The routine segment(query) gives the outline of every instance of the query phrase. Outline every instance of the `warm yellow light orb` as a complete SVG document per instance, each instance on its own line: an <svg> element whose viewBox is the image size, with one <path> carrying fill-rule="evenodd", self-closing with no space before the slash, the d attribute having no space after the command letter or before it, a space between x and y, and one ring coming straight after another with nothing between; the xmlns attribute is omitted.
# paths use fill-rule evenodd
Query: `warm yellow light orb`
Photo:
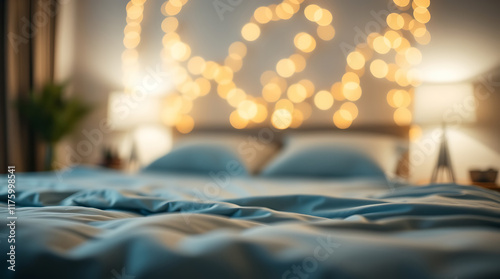
<svg viewBox="0 0 500 279"><path fill-rule="evenodd" d="M224 65L229 67L233 72L237 72L241 69L243 65L243 61L241 58L233 56L228 56L224 61Z"/></svg>
<svg viewBox="0 0 500 279"><path fill-rule="evenodd" d="M373 42L373 47L376 52L381 54L385 54L389 52L391 48L391 44L389 40L383 36L379 36L375 38Z"/></svg>
<svg viewBox="0 0 500 279"><path fill-rule="evenodd" d="M343 101L345 98L343 91L343 84L340 82L335 82L331 87L330 91L335 100Z"/></svg>
<svg viewBox="0 0 500 279"><path fill-rule="evenodd" d="M360 85L357 83L353 82L349 82L345 84L344 83L342 88L343 94L345 98L346 99L350 101L356 101L360 98L362 94L362 90Z"/></svg>
<svg viewBox="0 0 500 279"><path fill-rule="evenodd" d="M228 83L232 81L234 75L232 69L227 66L221 66L219 67L218 67L215 73L214 79L217 83L222 84Z"/></svg>
<svg viewBox="0 0 500 279"><path fill-rule="evenodd" d="M323 9L321 11L321 15L317 21L315 22L320 26L327 26L331 24L333 17L329 10Z"/></svg>
<svg viewBox="0 0 500 279"><path fill-rule="evenodd" d="M349 111L340 109L342 110L339 110L334 113L333 120L335 126L340 129L346 129L350 127L353 121L351 113Z"/></svg>
<svg viewBox="0 0 500 279"><path fill-rule="evenodd" d="M342 77L342 83L345 84L350 83L350 82L359 84L360 83L360 79L358 75L356 73L350 72L346 72Z"/></svg>
<svg viewBox="0 0 500 279"><path fill-rule="evenodd" d="M230 118L229 118L231 126L232 126L236 129L243 129L247 126L249 121L248 120L241 117L237 111L233 111L230 115Z"/></svg>
<svg viewBox="0 0 500 279"><path fill-rule="evenodd" d="M430 33L426 30L425 31L423 34L419 34L418 36L414 35L415 40L420 44L422 45L426 45L430 43L431 39L431 37Z"/></svg>
<svg viewBox="0 0 500 279"><path fill-rule="evenodd" d="M205 64L204 70L203 70L202 74L205 78L209 79L213 79L219 66L218 64L212 61L207 61Z"/></svg>
<svg viewBox="0 0 500 279"><path fill-rule="evenodd" d="M232 43L229 48L229 55L232 57L238 57L241 59L242 59L246 56L247 52L247 48L245 44L243 42L237 41L233 43Z"/></svg>
<svg viewBox="0 0 500 279"><path fill-rule="evenodd" d="M262 104L258 104L257 107L257 114L252 119L252 121L256 123L260 123L264 122L267 118L268 114L267 107Z"/></svg>
<svg viewBox="0 0 500 279"><path fill-rule="evenodd" d="M134 5L128 6L127 4L127 10L126 8L127 13L127 17L131 19L136 19L140 17L143 13L143 11L144 7L141 5Z"/></svg>
<svg viewBox="0 0 500 279"><path fill-rule="evenodd" d="M276 102L275 106L275 110L283 109L289 111L289 112L293 112L294 108L294 105L290 100L286 99L282 99L277 102Z"/></svg>
<svg viewBox="0 0 500 279"><path fill-rule="evenodd" d="M135 22L131 22L126 25L124 31L124 35L125 35L130 32L135 32L139 34L140 34L142 29L140 24Z"/></svg>
<svg viewBox="0 0 500 279"><path fill-rule="evenodd" d="M411 97L408 91L404 90L398 90L395 94L394 98L396 99L394 100L397 107L409 107L409 106L411 103Z"/></svg>
<svg viewBox="0 0 500 279"><path fill-rule="evenodd" d="M236 86L233 81L229 83L223 84L219 84L217 87L217 92L218 94L221 98L226 99L228 95L231 90L236 88Z"/></svg>
<svg viewBox="0 0 500 279"><path fill-rule="evenodd" d="M273 14L270 8L265 6L263 6L258 8L257 8L254 13L254 17L257 22L261 24L265 24L272 20Z"/></svg>
<svg viewBox="0 0 500 279"><path fill-rule="evenodd" d="M312 22L315 22L320 19L319 18L321 15L321 10L322 10L318 5L312 4L310 5L309 5L304 9L304 13L307 19Z"/></svg>
<svg viewBox="0 0 500 279"><path fill-rule="evenodd" d="M268 83L274 78L277 77L277 74L273 71L268 70L268 71L263 72L260 77L260 82L262 86L264 86Z"/></svg>
<svg viewBox="0 0 500 279"><path fill-rule="evenodd" d="M304 116L301 110L295 109L292 114L292 122L290 125L291 128L297 128L301 126L304 120Z"/></svg>
<svg viewBox="0 0 500 279"><path fill-rule="evenodd" d="M395 49L399 47L402 43L402 38L401 34L395 31L391 30L388 30L384 35L384 36L390 43L391 48Z"/></svg>
<svg viewBox="0 0 500 279"><path fill-rule="evenodd" d="M399 30L403 28L405 23L404 17L397 13L392 13L387 16L386 20L389 27L394 30Z"/></svg>
<svg viewBox="0 0 500 279"><path fill-rule="evenodd" d="M187 67L189 72L194 75L200 75L203 71L205 67L205 62L204 58L197 56L193 56L188 62Z"/></svg>
<svg viewBox="0 0 500 279"><path fill-rule="evenodd" d="M282 59L277 63L276 68L276 72L282 77L287 78L291 76L295 73L295 66L294 62L290 59Z"/></svg>
<svg viewBox="0 0 500 279"><path fill-rule="evenodd" d="M317 28L317 34L319 38L325 41L329 41L333 39L335 35L335 30L333 26L332 25L328 25L324 26L319 25Z"/></svg>
<svg viewBox="0 0 500 279"><path fill-rule="evenodd" d="M184 61L188 59L190 57L191 53L191 48L186 44L180 41L174 43L173 44L170 50L171 52L172 57L176 60L180 61Z"/></svg>
<svg viewBox="0 0 500 279"><path fill-rule="evenodd" d="M127 32L129 33L125 34L123 42L125 47L128 49L132 49L138 46L140 42L140 34L136 32Z"/></svg>
<svg viewBox="0 0 500 279"><path fill-rule="evenodd" d="M298 84L302 85L306 90L307 97L311 97L314 94L315 90L315 86L313 82L307 79L303 79L298 82Z"/></svg>
<svg viewBox="0 0 500 279"><path fill-rule="evenodd" d="M145 0L131 0L131 3L134 5L142 5L147 1Z"/></svg>
<svg viewBox="0 0 500 279"><path fill-rule="evenodd" d="M356 119L359 113L359 111L357 107L354 103L350 102L345 102L347 103L342 104L340 108L340 110L342 110L346 111L350 113L352 117L352 120Z"/></svg>
<svg viewBox="0 0 500 279"><path fill-rule="evenodd" d="M292 6L288 3L284 2L276 6L275 12L278 18L285 20L289 19L293 16L294 12L294 10Z"/></svg>
<svg viewBox="0 0 500 279"><path fill-rule="evenodd" d="M410 85L410 81L408 79L407 71L402 69L398 69L396 72L395 76L396 80L396 83L402 87L406 87L406 86Z"/></svg>
<svg viewBox="0 0 500 279"><path fill-rule="evenodd" d="M417 7L416 9L415 7L413 14L415 19L419 22L424 24L430 21L431 17L430 13L427 8L423 7Z"/></svg>
<svg viewBox="0 0 500 279"><path fill-rule="evenodd" d="M273 112L271 119L271 122L274 127L278 129L286 129L291 126L292 120L292 113L289 111L285 109L278 109Z"/></svg>
<svg viewBox="0 0 500 279"><path fill-rule="evenodd" d="M180 37L177 33L173 32L171 32L166 34L165 34L162 39L162 43L165 48L169 48L175 43L180 41Z"/></svg>
<svg viewBox="0 0 500 279"><path fill-rule="evenodd" d="M405 7L409 4L410 0L393 0L393 1L397 6L401 7Z"/></svg>
<svg viewBox="0 0 500 279"><path fill-rule="evenodd" d="M168 1L165 5L163 10L161 11L166 15L173 16L178 14L181 10L182 9L182 5L178 5L174 4L176 2L174 1Z"/></svg>
<svg viewBox="0 0 500 279"><path fill-rule="evenodd" d="M253 23L248 23L244 25L241 32L243 38L248 41L254 41L260 36L261 30L260 32L260 28L257 24Z"/></svg>
<svg viewBox="0 0 500 279"><path fill-rule="evenodd" d="M185 134L189 133L193 130L194 126L194 121L192 117L188 115L182 115L179 120L176 124L176 129L181 133Z"/></svg>
<svg viewBox="0 0 500 279"><path fill-rule="evenodd" d="M242 89L238 88L234 88L229 91L227 95L227 100L230 105L234 107L238 107L242 101L243 102L246 98L246 94Z"/></svg>
<svg viewBox="0 0 500 279"><path fill-rule="evenodd" d="M380 59L373 60L370 66L370 70L373 76L377 78L383 78L387 75L389 70L386 62Z"/></svg>
<svg viewBox="0 0 500 279"><path fill-rule="evenodd" d="M161 27L163 31L163 32L167 33L176 31L176 30L178 27L179 23L176 17L168 17L163 20Z"/></svg>
<svg viewBox="0 0 500 279"><path fill-rule="evenodd" d="M422 59L422 55L420 51L417 48L411 47L406 50L405 55L406 59L409 63L413 65L417 65L421 63Z"/></svg>
<svg viewBox="0 0 500 279"><path fill-rule="evenodd" d="M356 51L352 52L347 56L347 62L349 66L353 69L358 70L364 67L365 63L365 59L363 55L360 53Z"/></svg>
<svg viewBox="0 0 500 279"><path fill-rule="evenodd" d="M297 103L303 102L306 99L307 95L307 91L305 87L301 84L299 83L297 83L292 85L288 88L287 95L288 97L292 102Z"/></svg>
<svg viewBox="0 0 500 279"><path fill-rule="evenodd" d="M394 113L394 120L397 125L402 126L406 126L411 124L412 119L412 115L410 111L406 108L398 108Z"/></svg>
<svg viewBox="0 0 500 279"><path fill-rule="evenodd" d="M312 36L307 33L303 32L301 32L296 35L294 39L294 43L297 48L302 51L307 53L311 52L315 49L316 45L316 41L315 40Z"/></svg>
<svg viewBox="0 0 500 279"><path fill-rule="evenodd" d="M321 110L326 110L330 109L333 105L334 101L334 99L332 95L329 91L324 90L317 92L314 98L314 103L317 108Z"/></svg>
<svg viewBox="0 0 500 279"><path fill-rule="evenodd" d="M237 110L237 111L240 117L244 119L249 120L253 118L257 115L258 109L257 105L255 102L248 100L244 100L238 105Z"/></svg>
<svg viewBox="0 0 500 279"><path fill-rule="evenodd" d="M276 102L281 96L282 92L280 86L275 83L268 83L263 87L262 94L263 98L268 102Z"/></svg>
<svg viewBox="0 0 500 279"><path fill-rule="evenodd" d="M411 125L409 133L409 137L411 141L415 141L422 137L422 128L420 126L416 125Z"/></svg>
<svg viewBox="0 0 500 279"><path fill-rule="evenodd" d="M211 89L211 85L210 81L204 78L200 77L195 80L195 82L198 86L200 90L200 96L204 96L208 94L209 93Z"/></svg>
<svg viewBox="0 0 500 279"><path fill-rule="evenodd" d="M415 0L413 1L415 5L419 7L423 7L425 8L429 7L430 3L430 0Z"/></svg>

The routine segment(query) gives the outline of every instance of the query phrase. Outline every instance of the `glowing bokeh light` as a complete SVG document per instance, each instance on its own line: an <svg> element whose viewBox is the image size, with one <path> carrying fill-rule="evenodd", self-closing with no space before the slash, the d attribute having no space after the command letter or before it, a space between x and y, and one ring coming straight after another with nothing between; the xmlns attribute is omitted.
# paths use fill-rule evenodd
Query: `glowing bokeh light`
<svg viewBox="0 0 500 279"><path fill-rule="evenodd" d="M334 101L334 99L332 95L329 91L323 90L316 93L316 95L314 97L314 103L317 108L321 110L326 110L330 109L333 105Z"/></svg>
<svg viewBox="0 0 500 279"><path fill-rule="evenodd" d="M245 40L250 41L254 41L260 36L261 30L260 32L260 28L257 24L253 23L246 23L248 24L244 25L241 31L242 36Z"/></svg>

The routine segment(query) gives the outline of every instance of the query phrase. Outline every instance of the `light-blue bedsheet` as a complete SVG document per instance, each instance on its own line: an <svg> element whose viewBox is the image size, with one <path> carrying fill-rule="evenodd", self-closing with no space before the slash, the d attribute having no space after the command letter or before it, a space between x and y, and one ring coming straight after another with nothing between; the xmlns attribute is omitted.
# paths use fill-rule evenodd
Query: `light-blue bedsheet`
<svg viewBox="0 0 500 279"><path fill-rule="evenodd" d="M77 168L59 177L53 173L19 174L16 183L16 272L7 269L9 228L4 224L0 228L1 265L0 278L104 278L123 279L156 278L419 278L461 279L470 278L500 278L500 193L471 186L447 185L413 186L398 185L382 180L359 179L339 180L233 178L219 173L209 177L200 177L147 173L128 175L100 169ZM3 178L0 194L0 212L7 217L7 183Z"/></svg>

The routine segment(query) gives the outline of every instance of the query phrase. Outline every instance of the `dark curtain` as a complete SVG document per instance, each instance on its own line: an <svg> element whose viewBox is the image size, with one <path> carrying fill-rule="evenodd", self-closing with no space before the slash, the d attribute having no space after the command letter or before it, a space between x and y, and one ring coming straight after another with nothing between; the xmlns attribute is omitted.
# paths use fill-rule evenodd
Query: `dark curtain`
<svg viewBox="0 0 500 279"><path fill-rule="evenodd" d="M1 121L0 125L1 133L0 149L2 153L0 165L0 172L6 172L6 165L16 165L16 171L35 171L43 169L43 146L36 138L33 132L21 119L19 113L12 104L20 97L26 97L39 91L45 83L53 81L54 76L56 18L58 11L58 0L1 0L2 26L3 37L1 58L3 62L1 72L2 87L1 114Z"/></svg>
<svg viewBox="0 0 500 279"><path fill-rule="evenodd" d="M6 45L7 23L7 2L4 0L0 0L0 34L3 39L0 45L0 112L0 173L6 172L8 159L7 152L7 133L6 129L7 125L6 96L7 96L6 92L7 88L6 81Z"/></svg>

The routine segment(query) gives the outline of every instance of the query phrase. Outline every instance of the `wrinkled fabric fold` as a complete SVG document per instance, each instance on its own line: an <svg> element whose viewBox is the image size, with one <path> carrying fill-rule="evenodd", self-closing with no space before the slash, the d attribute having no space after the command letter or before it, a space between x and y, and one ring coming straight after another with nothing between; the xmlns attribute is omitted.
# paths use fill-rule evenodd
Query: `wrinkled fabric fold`
<svg viewBox="0 0 500 279"><path fill-rule="evenodd" d="M0 272L2 278L307 278L410 278L498 278L500 268L500 194L471 186L447 185L413 186L390 188L359 196L355 196L339 191L335 194L335 182L322 193L303 194L307 189L326 186L325 182L303 181L289 184L297 190L284 190L287 194L275 194L284 185L277 182L253 180L235 181L217 199L203 199L189 191L192 181L169 187L174 181L165 176L163 189L158 182L159 177L149 180L142 176L129 179L123 187L119 187L121 176L102 172L115 181L115 185L99 182L99 172L95 172L94 187L85 188L78 184L79 179L53 183L35 176L20 179L17 195L16 272L11 272L4 268ZM7 215L7 193L0 190L0 213ZM8 233L7 226L2 226L0 230L2 251L7 251L8 243L3 241ZM256 194L248 194L245 183L258 189L269 188ZM369 189L370 181L360 182ZM2 262L6 262L7 256L2 252ZM372 187L379 187L379 182L374 181ZM243 189L245 194L233 194Z"/></svg>

